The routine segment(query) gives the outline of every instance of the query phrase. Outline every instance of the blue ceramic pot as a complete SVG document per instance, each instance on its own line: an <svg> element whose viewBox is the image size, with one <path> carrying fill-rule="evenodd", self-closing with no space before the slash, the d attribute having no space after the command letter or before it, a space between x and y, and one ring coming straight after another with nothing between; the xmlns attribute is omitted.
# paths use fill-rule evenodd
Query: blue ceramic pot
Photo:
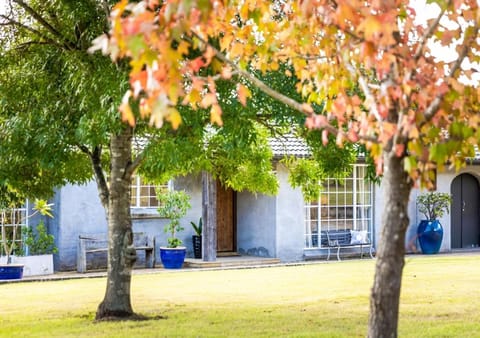
<svg viewBox="0 0 480 338"><path fill-rule="evenodd" d="M186 248L184 247L171 248L161 247L160 250L160 257L164 268L169 269L178 269L182 267L186 254Z"/></svg>
<svg viewBox="0 0 480 338"><path fill-rule="evenodd" d="M433 254L438 253L442 242L443 236L443 228L438 220L422 220L419 225L417 229L417 234L421 249L424 254Z"/></svg>
<svg viewBox="0 0 480 338"><path fill-rule="evenodd" d="M24 266L22 265L14 264L10 264L8 265L1 265L0 268L0 280L4 280L21 279L23 276L23 272Z"/></svg>

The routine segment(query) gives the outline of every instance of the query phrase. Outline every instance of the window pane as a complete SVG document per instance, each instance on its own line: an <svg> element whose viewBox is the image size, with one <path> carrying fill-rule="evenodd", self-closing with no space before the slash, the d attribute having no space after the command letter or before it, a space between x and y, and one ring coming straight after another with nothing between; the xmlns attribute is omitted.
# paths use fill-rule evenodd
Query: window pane
<svg viewBox="0 0 480 338"><path fill-rule="evenodd" d="M159 185L154 185L144 181L138 176L137 177L132 178L131 191L131 207L156 208L160 205L159 204L156 196L158 191L169 191L169 184Z"/></svg>

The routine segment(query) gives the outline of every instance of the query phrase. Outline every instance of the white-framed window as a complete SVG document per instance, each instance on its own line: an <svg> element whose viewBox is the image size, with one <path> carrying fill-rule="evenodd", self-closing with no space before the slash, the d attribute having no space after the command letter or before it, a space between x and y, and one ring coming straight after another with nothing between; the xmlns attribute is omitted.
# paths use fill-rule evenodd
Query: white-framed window
<svg viewBox="0 0 480 338"><path fill-rule="evenodd" d="M22 251L23 243L23 239L25 230L28 226L28 219L27 214L29 209L28 200L23 207L8 209L0 211L0 223L4 226L5 236L8 240L12 240L15 225L17 225L14 241L15 241L15 249L13 254L20 254ZM0 256L4 256L6 254L2 245L0 251ZM3 239L3 235L0 230L0 243Z"/></svg>
<svg viewBox="0 0 480 338"><path fill-rule="evenodd" d="M330 230L343 230L348 229L360 231L361 230L366 230L371 238L373 215L373 184L366 179L367 169L367 165L363 164L354 164L352 173L349 177L342 179L328 178L322 182L322 189L319 195L319 200L305 204L305 248L318 248L322 246L319 240L319 235L321 231Z"/></svg>
<svg viewBox="0 0 480 338"><path fill-rule="evenodd" d="M173 190L173 181L170 181L166 184L162 185L155 185L148 183L139 175L135 175L132 179L131 190L131 208L158 208L159 204L157 197L157 192L164 190L168 191Z"/></svg>

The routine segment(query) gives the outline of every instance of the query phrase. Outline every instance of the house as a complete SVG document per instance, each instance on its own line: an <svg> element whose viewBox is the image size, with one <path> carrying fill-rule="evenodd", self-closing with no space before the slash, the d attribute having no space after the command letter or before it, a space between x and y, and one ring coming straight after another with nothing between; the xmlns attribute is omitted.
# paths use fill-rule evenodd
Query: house
<svg viewBox="0 0 480 338"><path fill-rule="evenodd" d="M332 178L323 182L324 187L317 202L305 203L300 189L293 189L288 182L288 169L278 159L274 164L279 183L279 191L276 196L256 195L249 192L236 192L217 183L217 254L237 253L244 255L278 258L285 263L326 257L326 251L318 240L318 232L327 229L344 229L367 230L375 247L380 237L381 214L383 209L383 185L375 185L365 179L367 167L361 162L354 164L352 175L341 182ZM95 182L85 185L67 185L58 190L53 200L55 217L48 220L49 232L55 236L59 252L55 257L55 271L75 270L78 239L79 234L107 232L106 216L98 197ZM478 247L480 243L479 198L480 167L473 163L459 173L449 172L438 174L437 187L439 191L452 192L453 198L451 212L440 220L445 230L441 251L448 251L459 248ZM132 217L134 232L144 232L156 238L157 253L160 245L166 244L166 235L162 229L168 220L160 218L156 211L155 187L144 184L137 176L132 184ZM189 221L197 221L202 214L202 184L200 174L177 179L164 189L185 190L191 197L191 208L182 223L185 229L179 236L187 247L187 255L193 257L191 238L193 231ZM288 138L272 143L272 149L277 159L282 155L308 156L308 149L298 139ZM415 203L419 190L413 190L409 207L410 223L407 234L406 247L408 252L420 252L416 242L416 227L420 220Z"/></svg>

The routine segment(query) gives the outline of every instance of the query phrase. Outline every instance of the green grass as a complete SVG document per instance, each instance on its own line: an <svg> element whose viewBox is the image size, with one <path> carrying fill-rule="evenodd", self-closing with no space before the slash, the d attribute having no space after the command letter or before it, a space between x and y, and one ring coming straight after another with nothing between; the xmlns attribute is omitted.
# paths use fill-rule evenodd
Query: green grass
<svg viewBox="0 0 480 338"><path fill-rule="evenodd" d="M19 337L206 337L363 337L366 333L369 307L369 292L373 278L374 260L354 260L333 263L269 268L215 271L175 272L133 276L132 299L134 308L138 313L156 318L148 321L104 322L95 323L93 319L96 307L103 297L106 282L105 278L44 282L0 284L0 337ZM480 255L439 255L407 257L402 290L399 329L399 337L480 337Z"/></svg>

